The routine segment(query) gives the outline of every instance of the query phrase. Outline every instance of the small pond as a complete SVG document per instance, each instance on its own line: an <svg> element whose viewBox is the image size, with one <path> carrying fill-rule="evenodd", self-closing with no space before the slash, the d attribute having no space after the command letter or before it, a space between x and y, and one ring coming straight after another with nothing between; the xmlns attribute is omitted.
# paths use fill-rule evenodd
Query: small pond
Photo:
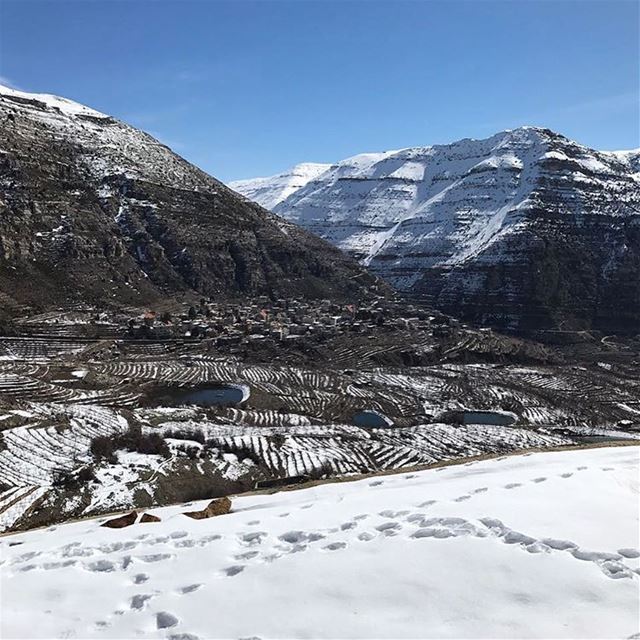
<svg viewBox="0 0 640 640"><path fill-rule="evenodd" d="M249 386L238 384L228 384L190 389L177 389L171 392L171 403L177 405L195 405L204 407L225 406L237 405L247 400L250 393Z"/></svg>
<svg viewBox="0 0 640 640"><path fill-rule="evenodd" d="M587 435L583 436L579 435L573 435L572 437L578 442L588 444L592 444L612 442L618 442L627 440L633 438L627 437L623 434L617 435Z"/></svg>
<svg viewBox="0 0 640 640"><path fill-rule="evenodd" d="M461 411L462 424L480 424L506 426L513 425L517 420L517 415L507 412L485 411Z"/></svg>
<svg viewBox="0 0 640 640"><path fill-rule="evenodd" d="M367 428L381 428L393 426L393 421L384 415L374 410L362 410L353 415L353 423L357 426Z"/></svg>

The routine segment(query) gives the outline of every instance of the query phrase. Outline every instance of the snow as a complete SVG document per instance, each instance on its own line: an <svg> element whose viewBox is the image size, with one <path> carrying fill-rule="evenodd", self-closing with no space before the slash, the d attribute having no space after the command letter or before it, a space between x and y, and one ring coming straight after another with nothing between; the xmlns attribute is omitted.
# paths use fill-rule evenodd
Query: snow
<svg viewBox="0 0 640 640"><path fill-rule="evenodd" d="M15 112L17 116L46 131L48 135L64 138L73 138L83 151L78 160L95 179L97 196L108 198L118 198L123 211L137 204L136 200L105 186L105 179L114 176L145 180L153 183L215 194L220 184L200 170L185 162L167 147L147 134L98 111L64 98L47 94L28 93L0 86L0 100L2 107Z"/></svg>
<svg viewBox="0 0 640 640"><path fill-rule="evenodd" d="M289 170L276 176L235 181L229 183L230 188L239 192L249 198L258 202L267 209L272 209L291 195L325 172L332 165L316 163L301 163Z"/></svg>
<svg viewBox="0 0 640 640"><path fill-rule="evenodd" d="M549 151L540 156L540 160L551 160L568 161L569 157L565 154L561 152L553 150L554 151Z"/></svg>
<svg viewBox="0 0 640 640"><path fill-rule="evenodd" d="M17 90L0 84L0 95L4 95L10 98L17 98L25 100L36 100L42 103L51 109L56 109L67 115L74 116L88 116L100 118L110 118L107 115L71 100L50 94L34 93L29 93Z"/></svg>
<svg viewBox="0 0 640 640"><path fill-rule="evenodd" d="M230 515L195 522L180 513L202 507L206 502L151 510L163 521L116 530L99 528L99 521L82 521L1 538L2 637L167 638L317 637L560 638L627 638L638 632L639 609L638 490L640 447L621 447L531 454L474 462L431 470L373 477L353 482L331 483L302 490L236 498Z"/></svg>
<svg viewBox="0 0 640 640"><path fill-rule="evenodd" d="M282 188L283 175L233 183L232 187L283 217L304 227L351 254L398 289L408 290L421 281L426 269L459 267L470 268L475 261L492 264L518 261L521 256L510 247L516 237L526 236L527 226L539 207L541 185L552 183L560 194L563 208L580 222L589 212L584 204L593 200L592 193L602 190L616 199L630 190L629 180L640 181L639 152L601 152L582 146L548 130L531 126L501 132L483 140L465 139L446 145L438 145L356 155L332 165L311 180L288 182L287 195ZM472 292L485 281L459 282L465 291ZM608 215L618 215L615 206ZM621 162L629 168L621 173Z"/></svg>

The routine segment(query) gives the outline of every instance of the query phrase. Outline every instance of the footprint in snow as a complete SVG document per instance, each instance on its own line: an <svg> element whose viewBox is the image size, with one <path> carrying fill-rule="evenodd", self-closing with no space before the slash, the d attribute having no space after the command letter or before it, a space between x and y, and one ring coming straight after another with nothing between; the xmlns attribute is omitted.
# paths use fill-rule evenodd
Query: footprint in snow
<svg viewBox="0 0 640 640"><path fill-rule="evenodd" d="M473 490L472 493L477 494L483 493L488 491L488 487L481 487Z"/></svg>
<svg viewBox="0 0 640 640"><path fill-rule="evenodd" d="M38 565L34 564L30 564L19 568L19 571L22 572L27 572L36 569Z"/></svg>
<svg viewBox="0 0 640 640"><path fill-rule="evenodd" d="M247 525L251 526L255 526L259 524L260 524L260 520L254 520L247 522Z"/></svg>
<svg viewBox="0 0 640 640"><path fill-rule="evenodd" d="M339 542L334 542L327 545L322 548L325 549L329 551L333 551L346 548L347 545L346 542L338 541Z"/></svg>
<svg viewBox="0 0 640 640"><path fill-rule="evenodd" d="M183 595L194 592L195 591L202 587L202 584L198 583L194 583L194 584L187 585L179 588L178 591L179 594Z"/></svg>
<svg viewBox="0 0 640 640"><path fill-rule="evenodd" d="M288 512L284 512L286 513L279 514L278 517L282 518L287 517L291 514Z"/></svg>
<svg viewBox="0 0 640 640"><path fill-rule="evenodd" d="M226 576L231 577L237 575L243 571L244 571L245 567L245 565L235 565L228 567L223 570Z"/></svg>
<svg viewBox="0 0 640 640"><path fill-rule="evenodd" d="M106 560L99 560L95 562L86 563L82 566L86 569L93 572L110 572L116 570L116 566L113 562Z"/></svg>
<svg viewBox="0 0 640 640"><path fill-rule="evenodd" d="M626 558L632 559L640 557L640 550L633 548L622 548L618 550L618 554Z"/></svg>
<svg viewBox="0 0 640 640"><path fill-rule="evenodd" d="M504 488L509 489L518 488L516 487L520 487L523 485L520 483L510 483L506 485L505 484Z"/></svg>
<svg viewBox="0 0 640 640"><path fill-rule="evenodd" d="M179 539L188 536L188 532L186 531L175 531L170 534L169 537L173 539Z"/></svg>
<svg viewBox="0 0 640 640"><path fill-rule="evenodd" d="M130 603L130 609L133 610L138 610L138 611L142 610L146 607L146 603L154 596L151 594L136 594L131 598Z"/></svg>
<svg viewBox="0 0 640 640"><path fill-rule="evenodd" d="M418 505L416 505L420 508L425 508L437 503L437 500L429 500L427 501L422 503Z"/></svg>
<svg viewBox="0 0 640 640"><path fill-rule="evenodd" d="M177 617L172 614L168 612L163 611L156 614L156 623L157 629L162 629L171 628L177 625L179 621Z"/></svg>
<svg viewBox="0 0 640 640"><path fill-rule="evenodd" d="M190 548L195 546L196 545L196 541L190 538L179 540L173 544L174 548Z"/></svg>
<svg viewBox="0 0 640 640"><path fill-rule="evenodd" d="M398 531L402 528L402 525L397 522L393 521L391 522L384 523L376 527L376 530L386 536L390 536L397 535Z"/></svg>
<svg viewBox="0 0 640 640"><path fill-rule="evenodd" d="M18 564L22 562L30 560L39 555L41 555L40 552L28 552L16 557L11 563L12 564Z"/></svg>
<svg viewBox="0 0 640 640"><path fill-rule="evenodd" d="M454 499L454 502L462 502L470 499L472 497L469 495L465 494Z"/></svg>
<svg viewBox="0 0 640 640"><path fill-rule="evenodd" d="M263 539L269 534L263 531L256 531L243 534L239 534L240 541L248 545L256 545L261 544Z"/></svg>
<svg viewBox="0 0 640 640"><path fill-rule="evenodd" d="M250 551L235 555L233 559L240 560L248 560L253 558L259 555L259 551L255 550L256 551Z"/></svg>
<svg viewBox="0 0 640 640"><path fill-rule="evenodd" d="M343 531L352 529L356 527L358 523L353 521L349 521L351 522L346 522L342 524L341 523L340 529Z"/></svg>
<svg viewBox="0 0 640 640"><path fill-rule="evenodd" d="M137 543L133 541L129 541L127 542L116 542L107 544L103 544L98 546L98 550L102 552L107 554L112 553L119 551L126 550L130 550L136 547Z"/></svg>
<svg viewBox="0 0 640 640"><path fill-rule="evenodd" d="M318 532L313 532L307 533L303 531L289 531L279 536L279 540L280 540L289 544L296 544L310 542L315 542L325 538L325 536Z"/></svg>
<svg viewBox="0 0 640 640"><path fill-rule="evenodd" d="M151 554L137 557L140 561L147 563L153 563L174 558L175 558L175 555L167 553L161 553L157 554Z"/></svg>
<svg viewBox="0 0 640 640"><path fill-rule="evenodd" d="M379 486L385 483L379 479L378 481L376 481L369 483L369 486L374 487Z"/></svg>
<svg viewBox="0 0 640 640"><path fill-rule="evenodd" d="M45 570L59 569L71 566L75 566L77 564L77 560L68 560L60 562L48 562L43 564L42 567Z"/></svg>
<svg viewBox="0 0 640 640"><path fill-rule="evenodd" d="M604 471L614 471L614 468L608 467L602 467L604 468L600 468Z"/></svg>
<svg viewBox="0 0 640 640"><path fill-rule="evenodd" d="M409 515L406 519L406 521L411 523L420 522L425 518L425 514L423 513L416 513Z"/></svg>
<svg viewBox="0 0 640 640"><path fill-rule="evenodd" d="M540 483L545 481L548 479L545 477L537 477L539 478L534 478L533 481L535 483Z"/></svg>
<svg viewBox="0 0 640 640"><path fill-rule="evenodd" d="M368 532L363 532L358 535L358 540L366 542L372 540L376 537L374 535Z"/></svg>
<svg viewBox="0 0 640 640"><path fill-rule="evenodd" d="M563 478L568 478L572 476L574 474L572 473L568 472L566 473L560 474L560 477Z"/></svg>
<svg viewBox="0 0 640 640"><path fill-rule="evenodd" d="M544 538L541 542L552 549L560 551L571 550L577 549L577 545L571 541L559 539L548 538Z"/></svg>
<svg viewBox="0 0 640 640"><path fill-rule="evenodd" d="M576 470L580 471L585 470L589 467L583 466L579 466L581 467L577 467Z"/></svg>
<svg viewBox="0 0 640 640"><path fill-rule="evenodd" d="M132 580L134 584L142 584L148 581L149 577L147 574L143 573L139 573L134 576L133 576Z"/></svg>

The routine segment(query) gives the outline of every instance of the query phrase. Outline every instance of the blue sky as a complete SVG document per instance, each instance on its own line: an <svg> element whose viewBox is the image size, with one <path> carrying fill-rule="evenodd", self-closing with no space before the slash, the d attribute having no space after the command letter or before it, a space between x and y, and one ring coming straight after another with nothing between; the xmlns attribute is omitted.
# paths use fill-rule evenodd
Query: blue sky
<svg viewBox="0 0 640 640"><path fill-rule="evenodd" d="M193 162L222 180L273 174L301 161L332 162L356 153L447 142L466 137L481 137L523 124L546 126L601 150L640 147L639 116L639 3L634 0L423 0L107 0L0 0L0 76L20 89L68 96L147 130Z"/></svg>

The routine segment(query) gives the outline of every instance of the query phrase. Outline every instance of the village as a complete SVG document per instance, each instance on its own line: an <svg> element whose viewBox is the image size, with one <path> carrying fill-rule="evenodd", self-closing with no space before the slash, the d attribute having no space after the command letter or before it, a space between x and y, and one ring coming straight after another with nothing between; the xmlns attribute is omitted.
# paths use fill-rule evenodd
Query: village
<svg viewBox="0 0 640 640"><path fill-rule="evenodd" d="M380 298L370 303L340 305L329 300L273 299L264 296L242 302L216 302L202 298L198 304L185 305L179 313L147 311L127 320L126 336L138 339L161 339L212 340L220 348L268 342L275 343L297 341L312 337L326 339L342 334L351 333L373 337L381 332L390 333L397 331L431 331L435 337L451 337L462 325L456 320L437 312L429 311L399 299ZM123 317L111 318L121 324Z"/></svg>

